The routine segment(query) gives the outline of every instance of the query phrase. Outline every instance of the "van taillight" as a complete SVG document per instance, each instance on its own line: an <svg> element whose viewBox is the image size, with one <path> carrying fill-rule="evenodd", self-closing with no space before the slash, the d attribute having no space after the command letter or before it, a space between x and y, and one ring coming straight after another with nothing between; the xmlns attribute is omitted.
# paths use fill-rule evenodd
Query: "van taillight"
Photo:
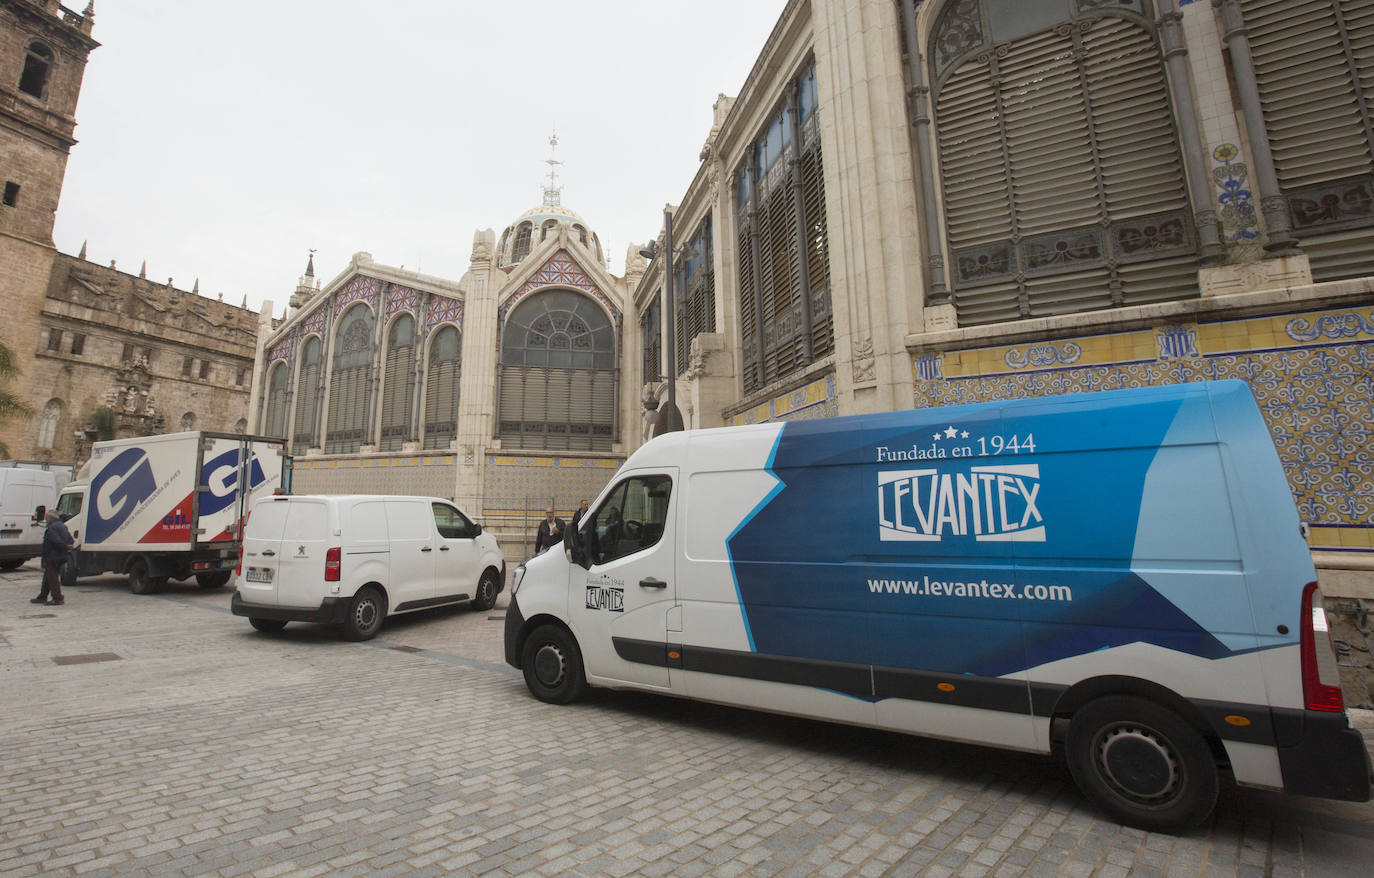
<svg viewBox="0 0 1374 878"><path fill-rule="evenodd" d="M235 576L240 576L242 572L242 562L244 550L241 541L237 551L237 561L235 569Z"/></svg>
<svg viewBox="0 0 1374 878"><path fill-rule="evenodd" d="M1345 710L1335 654L1331 641L1321 594L1315 581L1305 586L1302 596L1300 642L1301 668L1305 707L1311 710L1340 712Z"/></svg>
<svg viewBox="0 0 1374 878"><path fill-rule="evenodd" d="M341 569L341 549L338 547L327 549L325 564L324 579L327 582L336 582L340 581Z"/></svg>

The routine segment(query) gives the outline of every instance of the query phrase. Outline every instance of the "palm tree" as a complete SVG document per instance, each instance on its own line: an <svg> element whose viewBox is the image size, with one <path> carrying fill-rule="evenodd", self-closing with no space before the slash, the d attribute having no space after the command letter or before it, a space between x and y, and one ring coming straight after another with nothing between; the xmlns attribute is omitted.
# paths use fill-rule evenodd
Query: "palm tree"
<svg viewBox="0 0 1374 878"><path fill-rule="evenodd" d="M15 416L32 416L32 409L19 398L7 390L6 386L11 378L20 374L20 370L16 367L10 350L0 342L0 422ZM9 449L0 441L0 459L9 457Z"/></svg>

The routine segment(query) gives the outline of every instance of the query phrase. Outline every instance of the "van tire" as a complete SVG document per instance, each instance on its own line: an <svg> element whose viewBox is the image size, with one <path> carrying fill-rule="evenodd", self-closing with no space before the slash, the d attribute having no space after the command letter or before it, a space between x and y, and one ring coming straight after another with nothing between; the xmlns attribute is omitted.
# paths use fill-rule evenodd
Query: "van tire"
<svg viewBox="0 0 1374 878"><path fill-rule="evenodd" d="M16 569L24 564L29 559L25 558L12 558L8 559L0 560L0 571L8 571Z"/></svg>
<svg viewBox="0 0 1374 878"><path fill-rule="evenodd" d="M167 577L158 577L148 576L148 564L143 559L135 559L130 566L128 572L131 593L139 595L153 594L161 591L167 583Z"/></svg>
<svg viewBox="0 0 1374 878"><path fill-rule="evenodd" d="M1212 812L1218 793L1217 766L1203 734L1175 713L1147 699L1134 696L1109 696L1090 702L1073 715L1066 738L1065 753L1071 775L1084 794L1120 822L1151 831L1178 832L1201 824Z"/></svg>
<svg viewBox="0 0 1374 878"><path fill-rule="evenodd" d="M74 588L77 578L77 565L71 556L67 557L59 571L59 581L63 588Z"/></svg>
<svg viewBox="0 0 1374 878"><path fill-rule="evenodd" d="M580 652L572 635L563 628L553 625L541 625L529 635L523 646L521 666L527 686L535 697L547 703L566 704L579 699L585 692L586 684Z"/></svg>
<svg viewBox="0 0 1374 878"><path fill-rule="evenodd" d="M341 627L343 638L352 641L364 641L373 638L380 629L386 615L386 603L384 597L375 587L364 587L356 593L350 604L347 617Z"/></svg>
<svg viewBox="0 0 1374 878"><path fill-rule="evenodd" d="M288 623L283 620L276 620L250 617L249 620L251 626L258 631L266 633L274 633L282 631Z"/></svg>
<svg viewBox="0 0 1374 878"><path fill-rule="evenodd" d="M211 573L201 573L195 575L198 586L205 589L215 589L220 588L227 584L231 576L230 572L226 571L219 571Z"/></svg>
<svg viewBox="0 0 1374 878"><path fill-rule="evenodd" d="M489 569L484 571L477 584L476 595L470 603L470 607L475 610L484 611L492 609L496 604L498 592L498 583L496 574Z"/></svg>

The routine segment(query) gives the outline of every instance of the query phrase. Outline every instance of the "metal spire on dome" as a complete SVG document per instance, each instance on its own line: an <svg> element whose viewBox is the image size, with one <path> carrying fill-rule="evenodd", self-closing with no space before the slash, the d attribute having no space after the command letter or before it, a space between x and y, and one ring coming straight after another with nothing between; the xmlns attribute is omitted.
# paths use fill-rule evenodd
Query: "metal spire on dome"
<svg viewBox="0 0 1374 878"><path fill-rule="evenodd" d="M543 206L556 207L561 205L561 188L557 184L557 166L563 163L554 157L558 140L555 129L548 142L551 148L550 158L544 162L550 166L549 179L548 185L543 187Z"/></svg>

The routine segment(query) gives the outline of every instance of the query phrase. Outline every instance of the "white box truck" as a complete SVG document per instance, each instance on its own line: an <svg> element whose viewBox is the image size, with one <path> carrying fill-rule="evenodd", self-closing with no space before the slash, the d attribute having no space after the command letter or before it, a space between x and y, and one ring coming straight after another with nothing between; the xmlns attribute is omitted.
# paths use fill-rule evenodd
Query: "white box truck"
<svg viewBox="0 0 1374 878"><path fill-rule="evenodd" d="M1349 725L1315 571L1287 480L1259 409L1243 381L1222 381L666 434L636 450L583 518L570 552L545 552L517 568L505 621L505 655L538 698L558 704L576 699L588 685L641 690L1011 749L1062 753L1082 790L1117 821L1171 832L1203 821L1213 809L1221 770L1241 785L1363 803L1371 798L1370 760L1360 733Z"/></svg>
<svg viewBox="0 0 1374 878"><path fill-rule="evenodd" d="M290 462L282 439L196 431L94 443L92 457L76 480L62 490L56 508L72 534L76 548L72 562L64 572L64 580L106 573L127 573L134 594L158 592L169 579L185 579L194 575L201 587L214 588L228 583L236 563L244 517L254 499L289 490Z"/></svg>
<svg viewBox="0 0 1374 878"><path fill-rule="evenodd" d="M0 464L0 570L6 571L16 569L28 560L40 556L45 527L45 512L54 506L56 500L55 473Z"/></svg>

